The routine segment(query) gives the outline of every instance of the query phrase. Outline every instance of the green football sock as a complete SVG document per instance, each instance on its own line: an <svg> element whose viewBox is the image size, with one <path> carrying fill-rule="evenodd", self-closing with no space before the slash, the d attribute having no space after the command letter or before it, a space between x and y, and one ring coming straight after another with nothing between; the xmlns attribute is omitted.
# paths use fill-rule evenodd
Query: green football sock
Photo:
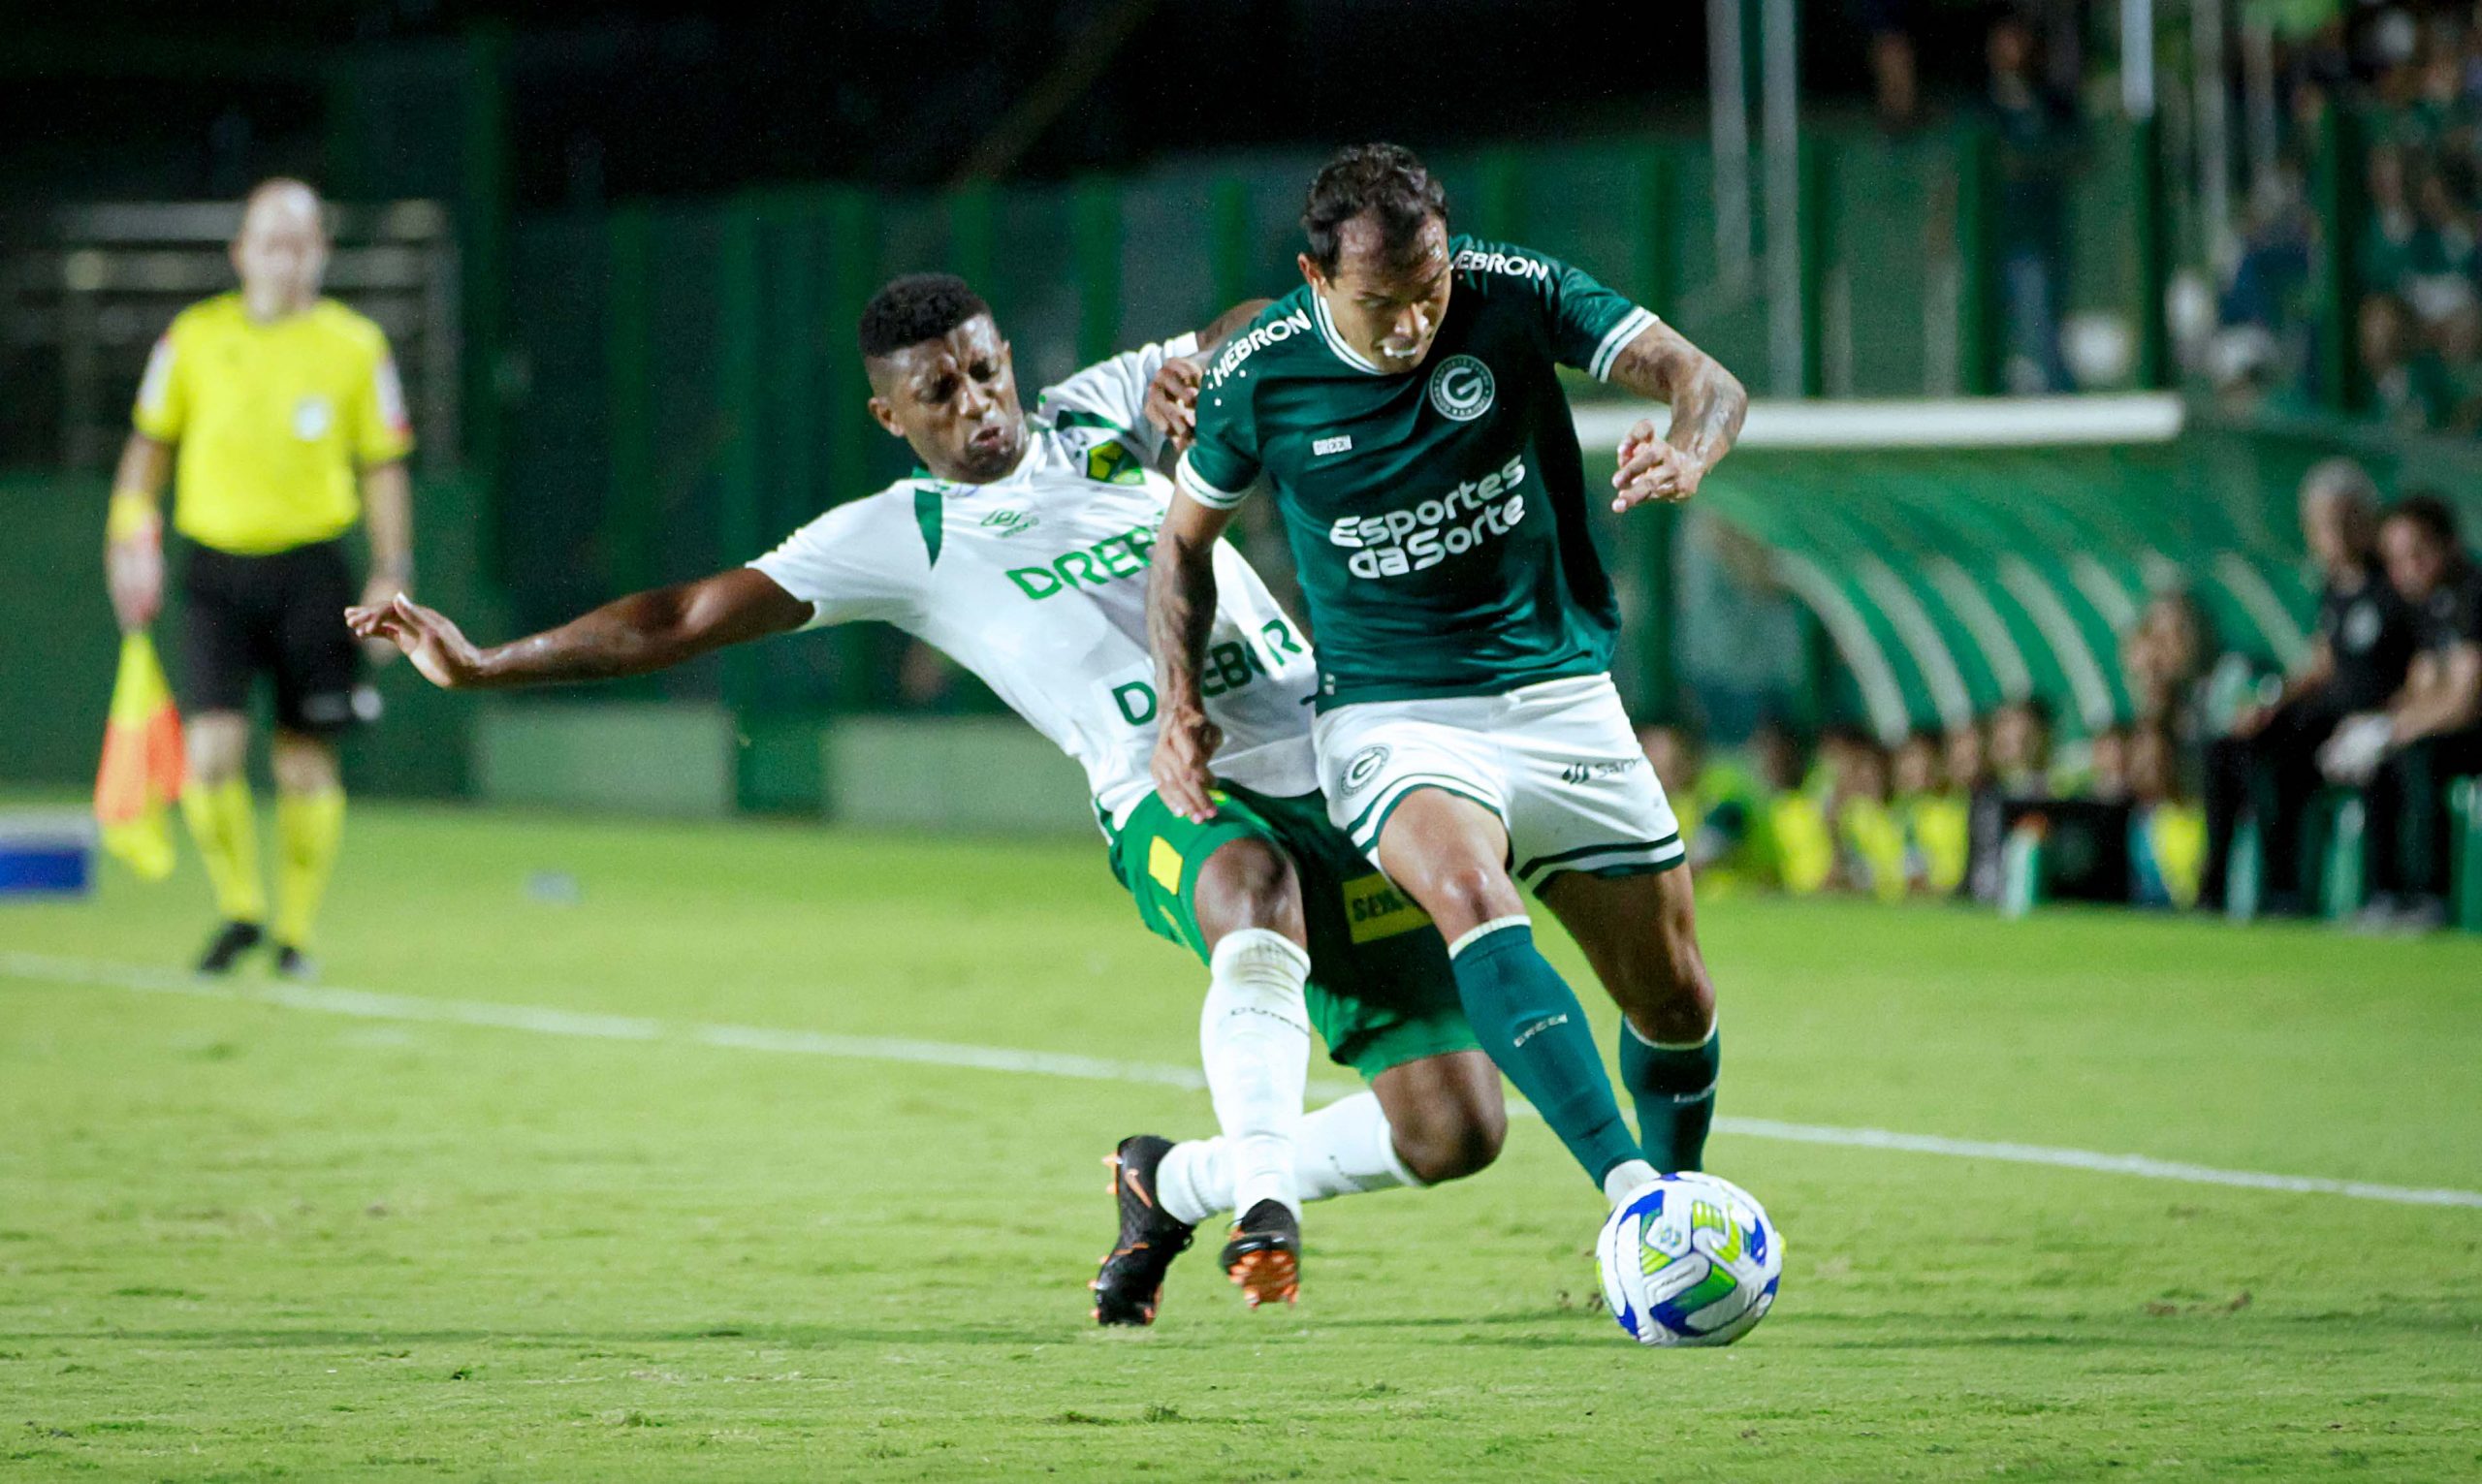
<svg viewBox="0 0 2482 1484"><path fill-rule="evenodd" d="M1623 1119L1584 1012L1574 993L1538 950L1527 919L1512 917L1484 925L1464 935L1450 951L1453 975L1469 1021L1487 1053L1534 1106L1598 1185L1618 1165L1641 1157Z"/></svg>
<svg viewBox="0 0 2482 1484"><path fill-rule="evenodd" d="M1693 1045L1666 1045L1649 1042L1623 1017L1620 1058L1621 1082L1633 1094L1645 1156L1659 1172L1696 1171L1702 1167L1703 1146L1711 1124L1720 1061L1720 1030L1711 1028L1703 1041Z"/></svg>

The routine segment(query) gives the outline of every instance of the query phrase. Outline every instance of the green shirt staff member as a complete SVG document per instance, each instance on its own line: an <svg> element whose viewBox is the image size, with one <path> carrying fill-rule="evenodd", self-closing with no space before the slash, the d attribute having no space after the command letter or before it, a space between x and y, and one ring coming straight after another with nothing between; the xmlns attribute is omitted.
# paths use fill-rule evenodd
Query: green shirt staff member
<svg viewBox="0 0 2482 1484"><path fill-rule="evenodd" d="M244 771L249 697L260 675L273 681L279 857L272 931L280 974L308 977L311 926L339 846L344 810L334 739L376 708L359 679L360 650L338 616L355 596L342 537L366 514L371 563L363 598L378 602L410 586L410 499L403 460L413 446L403 396L384 334L373 323L318 294L330 247L320 198L301 181L274 178L252 192L230 252L241 289L192 306L177 317L151 356L119 464L107 525L107 573L116 616L125 632L150 624L161 608L164 571L159 496L178 464L173 525L187 547L179 672L188 776L182 803L224 920L197 967L220 975L269 936L267 895L260 879L253 806Z"/></svg>

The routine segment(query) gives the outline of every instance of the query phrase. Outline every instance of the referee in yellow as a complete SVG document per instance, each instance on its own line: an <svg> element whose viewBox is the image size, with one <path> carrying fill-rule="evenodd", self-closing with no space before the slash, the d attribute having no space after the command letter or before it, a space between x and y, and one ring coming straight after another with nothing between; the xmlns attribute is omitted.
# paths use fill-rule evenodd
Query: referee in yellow
<svg viewBox="0 0 2482 1484"><path fill-rule="evenodd" d="M343 536L359 520L366 525L370 561L365 603L410 589L409 419L386 337L374 323L318 293L330 247L321 199L300 180L270 179L252 192L231 252L240 290L186 308L156 346L138 395L133 431L118 465L107 526L107 573L116 616L125 632L150 624L161 607L164 573L159 496L177 466L173 526L186 547L179 673L188 775L181 805L207 869L222 924L196 965L203 974L228 974L242 956L272 938L278 974L309 978L312 925L339 847L345 807L334 746L340 734L375 713L377 697L360 682L361 650L340 617L355 596ZM252 685L262 674L272 679L278 858L273 919L270 922L245 764Z"/></svg>

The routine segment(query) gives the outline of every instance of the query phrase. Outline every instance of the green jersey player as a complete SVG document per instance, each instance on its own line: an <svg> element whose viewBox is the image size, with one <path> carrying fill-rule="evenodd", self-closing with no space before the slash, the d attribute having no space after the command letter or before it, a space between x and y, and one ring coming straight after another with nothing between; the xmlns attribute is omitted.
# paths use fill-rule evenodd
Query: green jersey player
<svg viewBox="0 0 2482 1484"><path fill-rule="evenodd" d="M1214 1211L1237 1215L1224 1263L1252 1304L1295 1293L1301 1201L1465 1176L1492 1160L1505 1128L1498 1078L1464 1021L1439 935L1330 825L1318 793L1307 705L1316 671L1298 633L1236 551L1213 557L1223 597L1211 622L1203 703L1226 735L1213 762L1225 781L1215 822L1181 820L1155 798L1148 775L1156 714L1145 631L1145 567L1172 488L1155 464L1165 452L1158 371L1197 336L1116 356L1044 391L1034 417L1021 410L1008 348L983 302L959 278L926 274L893 281L867 307L859 329L875 419L922 460L914 476L828 511L745 568L611 603L561 627L478 650L445 617L403 599L348 615L358 633L393 639L435 683L486 687L643 675L734 643L818 624L878 618L917 636L969 668L1085 769L1113 866L1147 927L1190 948L1212 966L1199 1043L1223 1136L1175 1145L1149 1134L1122 1141L1111 1161L1122 1234L1094 1285L1101 1323L1151 1323L1166 1268ZM1370 1079L1372 1090L1302 1116L1311 1026L1338 1059ZM1201 332L1210 348L1243 313Z"/></svg>
<svg viewBox="0 0 2482 1484"><path fill-rule="evenodd" d="M1220 585L1210 553L1246 491L1262 479L1271 489L1298 566L1321 656L1315 737L1331 819L1439 924L1470 1021L1485 1046L1614 1202L1661 1171L1699 1168L1719 1063L1712 989L1698 948L1679 830L1607 676L1619 612L1589 533L1581 460L1556 367L1563 363L1671 405L1668 433L1641 420L1621 444L1612 506L1687 498L1737 433L1747 397L1730 373L1650 314L1575 269L1529 249L1449 235L1446 195L1411 152L1384 143L1343 150L1315 178L1304 216L1303 286L1263 311L1205 363L1175 502L1157 548L1151 617L1163 718L1153 773L1174 809L1205 818L1218 724L1201 703L1199 663ZM1561 918L1624 1013L1621 1069L1638 1106L1641 1142L1631 1141L1578 1001L1534 944L1520 884Z"/></svg>

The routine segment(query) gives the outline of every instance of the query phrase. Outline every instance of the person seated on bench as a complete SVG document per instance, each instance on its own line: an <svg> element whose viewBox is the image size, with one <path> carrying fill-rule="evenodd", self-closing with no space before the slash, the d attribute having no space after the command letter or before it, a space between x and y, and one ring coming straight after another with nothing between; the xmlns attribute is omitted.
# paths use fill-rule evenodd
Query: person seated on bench
<svg viewBox="0 0 2482 1484"><path fill-rule="evenodd" d="M2343 717L2385 708L2402 686L2413 648L2413 616L2387 582L2376 554L2376 491L2368 474L2349 459L2335 458L2312 467L2300 488L2300 519L2306 546L2323 575L2316 634L2306 659L2270 702L2242 710L2230 733L2207 747L2204 788L2207 838L2199 903L2212 910L2223 910L2234 835L2243 815L2254 816L2259 836L2263 906L2272 913L2298 914L2307 910L2298 848L2303 815L2321 785L2316 754Z"/></svg>
<svg viewBox="0 0 2482 1484"><path fill-rule="evenodd" d="M2443 500L2428 493L2409 496L2389 509L2380 526L2379 546L2390 584L2414 614L2416 650L2402 694L2388 708L2346 718L2321 754L2331 775L2341 781L2366 781L2368 873L2372 890L2362 925L2392 931L2431 931L2446 925L2450 826L2447 786L2456 776L2482 772L2482 571L2460 543L2454 512Z"/></svg>

